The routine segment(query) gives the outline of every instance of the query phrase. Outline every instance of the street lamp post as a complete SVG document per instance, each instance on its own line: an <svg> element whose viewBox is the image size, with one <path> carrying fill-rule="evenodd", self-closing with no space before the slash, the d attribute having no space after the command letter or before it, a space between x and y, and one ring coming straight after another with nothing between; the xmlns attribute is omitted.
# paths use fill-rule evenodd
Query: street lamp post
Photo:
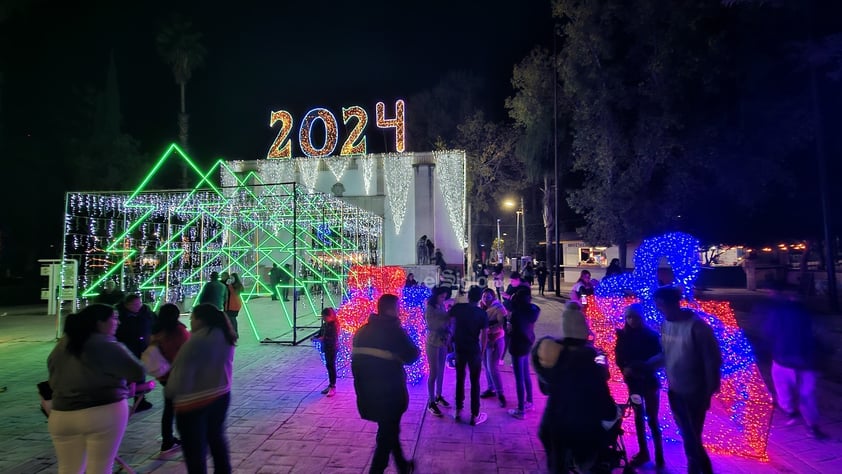
<svg viewBox="0 0 842 474"><path fill-rule="evenodd" d="M515 268L519 270L522 257L526 255L526 229L525 218L524 201L522 196L520 196L520 207L516 211L516 215L517 219L516 224L516 233L515 254L517 250L519 246L521 250L520 257L516 263ZM504 201L504 206L511 208L516 206L515 202L511 200ZM521 237L521 229L522 231L522 240Z"/></svg>
<svg viewBox="0 0 842 474"><path fill-rule="evenodd" d="M501 235L500 224L501 220L499 217L497 220L497 250L496 248L497 256L497 261L498 263L502 261L502 253L503 255L501 244L502 240L501 239Z"/></svg>
<svg viewBox="0 0 842 474"><path fill-rule="evenodd" d="M520 246L519 242L520 238L520 214L521 216L520 210L516 211L516 240L514 253L516 254L517 250ZM519 265L516 265L515 268L519 268Z"/></svg>
<svg viewBox="0 0 842 474"><path fill-rule="evenodd" d="M523 229L523 233L522 250L521 257L525 256L526 232L525 215L525 211L523 198L521 195L520 200L520 208L521 218Z"/></svg>

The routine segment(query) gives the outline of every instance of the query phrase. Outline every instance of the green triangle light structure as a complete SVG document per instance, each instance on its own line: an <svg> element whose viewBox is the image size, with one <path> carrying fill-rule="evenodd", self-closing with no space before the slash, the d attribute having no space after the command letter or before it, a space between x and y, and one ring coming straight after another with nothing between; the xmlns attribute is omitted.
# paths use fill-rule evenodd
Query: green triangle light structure
<svg viewBox="0 0 842 474"><path fill-rule="evenodd" d="M339 306L346 295L346 271L352 264L371 263L380 245L383 218L329 196L304 191L297 183L265 183L257 173L235 172L224 160L218 160L207 170L203 170L176 144L167 149L133 192L67 193L63 257L79 260L78 285L81 289L77 304L93 302L107 281L113 281L127 291L136 292L155 309L165 302L179 303L183 310L189 310L195 297L212 272L239 273L244 284L242 313L255 337L262 342L299 343L318 329L320 310L326 306ZM165 167L181 162L194 173L195 187L188 189L162 191L152 189L152 184ZM267 276L268 270L274 263L286 274L285 282L272 289ZM281 288L288 288L298 302L268 301ZM228 177L233 186L218 186L213 178L219 175ZM240 334L246 328L240 323Z"/></svg>

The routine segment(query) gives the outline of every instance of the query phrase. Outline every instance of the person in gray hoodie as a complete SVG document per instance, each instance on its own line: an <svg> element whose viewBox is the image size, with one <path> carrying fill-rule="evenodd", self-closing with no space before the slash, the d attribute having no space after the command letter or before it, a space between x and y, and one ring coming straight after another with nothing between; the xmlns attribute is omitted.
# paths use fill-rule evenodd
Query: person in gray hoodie
<svg viewBox="0 0 842 474"><path fill-rule="evenodd" d="M710 407L712 396L720 390L722 356L719 344L710 325L691 310L680 306L682 291L674 286L666 286L657 289L654 294L655 307L665 316L662 328L663 363L669 385L668 397L675 420L681 434L688 463L688 473L702 473L709 474L713 472L711 461L703 445L702 435L706 414Z"/></svg>
<svg viewBox="0 0 842 474"><path fill-rule="evenodd" d="M214 472L220 474L230 473L232 469L225 429L225 422L230 401L233 362L235 345L237 337L225 313L212 304L204 303L195 307L191 314L191 337L184 343L173 362L164 395L172 400L176 418L176 425L180 434L184 459L189 474L202 474L207 472L206 461L208 447L214 462Z"/></svg>
<svg viewBox="0 0 842 474"><path fill-rule="evenodd" d="M49 384L52 390L52 409L49 415L48 429L55 448L60 473L86 472L91 473L110 473L128 421L129 409L126 399L131 394L127 380L138 380L144 377L144 369L141 363L114 335L119 324L117 313L111 305L93 304L70 316L65 321L64 334L48 357Z"/></svg>

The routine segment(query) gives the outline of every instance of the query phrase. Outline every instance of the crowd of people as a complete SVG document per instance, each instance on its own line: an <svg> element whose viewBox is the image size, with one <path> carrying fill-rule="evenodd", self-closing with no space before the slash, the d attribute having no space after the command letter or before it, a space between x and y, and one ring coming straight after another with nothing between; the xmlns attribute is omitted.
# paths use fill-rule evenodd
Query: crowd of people
<svg viewBox="0 0 842 474"><path fill-rule="evenodd" d="M593 336L581 306L588 301L596 282L584 273L573 293L579 297L565 305L558 337L544 337L536 342L534 326L542 311L532 301L532 291L528 281L515 271L500 301L494 289L472 286L467 293L467 302L454 304L448 287L434 287L425 307L426 351L429 366L427 411L438 418L450 405L442 391L447 353L454 352L456 375L452 419L474 426L485 422L489 415L481 411L481 398L496 398L501 408L507 406L499 365L506 350L511 358L517 405L506 412L521 421L534 406L530 365L537 373L540 391L548 396L538 434L547 454L547 467L550 472L567 472L573 465L581 472L596 472L606 449L622 421L622 409L610 394L605 354L593 345ZM642 306L635 304L625 309L625 325L617 330L616 361L629 390L640 450L629 461L633 468L654 460L657 469L665 466L663 439L658 422L660 382L656 372L663 368L669 383L668 400L684 442L689 473L713 473L711 462L702 443L704 419L720 383L721 355L719 345L709 324L691 310L681 307L681 289L665 286L654 293L656 309L665 317L660 334L645 325ZM391 312L372 316L353 341L352 365L361 418L378 422L377 446L371 472L382 473L392 453L400 473L411 472L414 465L404 457L398 438L399 421L408 404L403 366L417 361L418 352L409 349L408 338ZM465 383L470 380L469 411L465 413ZM650 452L646 435L647 419L653 443L654 458ZM484 391L480 388L483 368L486 373ZM391 410L373 410L377 406L390 406Z"/></svg>
<svg viewBox="0 0 842 474"><path fill-rule="evenodd" d="M415 464L405 456L400 444L400 423L409 403L404 366L415 362L423 349L429 365L426 410L437 418L452 407L451 419L474 426L489 420L480 399L492 399L512 417L522 421L534 407L531 369L536 372L539 390L548 397L537 435L546 452L549 472L567 472L573 465L581 472L597 472L603 455L622 420L623 410L611 396L605 354L593 344L594 337L583 311L598 283L584 270L560 316L559 333L536 340L534 327L542 311L533 301L530 280L512 272L507 288L471 286L465 302L455 303L450 286L434 287L424 309L425 347L417 348L401 326L398 314L399 297L384 294L377 303L377 310L353 337L351 367L360 418L378 423L371 473L383 473L392 456L400 473L414 472ZM230 401L233 356L242 283L236 274L213 274L199 295L190 317L190 331L179 320L179 307L165 303L156 314L135 294L123 295L111 282L105 285L99 301L66 318L63 336L48 358L49 384L54 393L49 425L61 472L110 472L131 412L152 408L149 402L138 398L132 406L126 402L150 374L164 387L164 404L161 421L162 453L181 447L189 474L206 472L208 450L218 473L232 472L224 426ZM722 354L711 326L695 312L681 305L682 290L669 285L654 292L654 306L664 319L659 332L647 326L643 305L633 304L624 309L625 324L616 331L615 361L628 389L639 450L629 461L633 468L653 461L659 470L666 464L659 418L661 382L657 372L663 368L668 382L667 400L681 436L690 474L714 472L702 440L705 417L720 386ZM820 357L803 304L779 294L764 308L773 357L772 373L778 404L792 424L802 415L812 436L820 438L815 392L815 375ZM332 398L336 392L336 353L340 329L335 308L324 308L319 332L329 384L321 393ZM517 404L509 408L500 367L507 352L510 356ZM143 361L151 348L160 353L169 369L164 373L148 373ZM443 389L448 357L454 359L455 389L451 404ZM648 426L654 454L649 451ZM419 284L408 276L407 285Z"/></svg>
<svg viewBox="0 0 842 474"><path fill-rule="evenodd" d="M112 281L106 283L96 302L65 318L62 337L48 357L48 385L51 391L51 408L49 412L49 431L56 450L59 473L111 473L116 455L132 413L151 409L152 405L137 388L145 384L147 375L153 375L164 388L164 403L161 420L161 453L180 448L189 474L207 472L207 451L212 455L215 473L231 473L231 466L225 430L225 423L230 397L234 348L236 341L236 317L242 303L239 296L243 286L237 274L214 274L202 289L190 314L190 330L179 321L180 309L174 304L162 304L157 314L144 304L138 294L123 294ZM181 438L174 436L174 423ZM157 357L164 361L151 364Z"/></svg>

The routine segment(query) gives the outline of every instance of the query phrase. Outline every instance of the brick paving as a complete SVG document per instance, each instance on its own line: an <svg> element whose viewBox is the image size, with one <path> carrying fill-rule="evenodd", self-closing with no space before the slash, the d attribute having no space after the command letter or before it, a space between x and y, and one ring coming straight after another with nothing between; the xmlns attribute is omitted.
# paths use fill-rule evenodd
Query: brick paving
<svg viewBox="0 0 842 474"><path fill-rule="evenodd" d="M236 353L231 407L228 418L228 432L235 473L367 473L374 444L376 425L358 419L351 378L339 379L336 396L328 399L318 393L326 384L326 374L314 349L306 344L295 347L259 343L247 337L240 342ZM425 411L426 385L423 381L410 388L410 407L403 419L401 438L407 455L416 459L419 473L544 473L544 452L535 434L545 401L534 382L536 409L522 421L511 418L494 400L483 400L482 409L490 415L487 423L474 427L455 423L448 415L436 419ZM39 307L0 309L0 386L8 389L0 394L0 439L4 448L0 453L0 473L56 473L55 459L43 415L39 411L35 384L46 378L46 357L54 344L55 324ZM842 472L842 411L837 405L842 396L842 386L833 377L820 381L820 404L824 418L822 428L832 436L826 442L808 438L802 425L783 426L780 415L774 417L769 447L770 461L765 463L731 456L712 455L716 473L823 473ZM154 409L132 416L119 453L138 473L185 473L179 452L159 456L160 439L161 389L157 389L149 395ZM535 334L556 334L563 300L535 297L535 301L543 310ZM667 474L687 471L680 442L670 442L666 446ZM823 337L842 341L839 319L825 318ZM510 365L502 367L510 407L515 399ZM445 397L453 400L455 373L449 370L445 378ZM749 335L758 322L741 312L737 315ZM636 451L636 440L627 434L630 455ZM638 472L655 472L654 467L644 467Z"/></svg>

